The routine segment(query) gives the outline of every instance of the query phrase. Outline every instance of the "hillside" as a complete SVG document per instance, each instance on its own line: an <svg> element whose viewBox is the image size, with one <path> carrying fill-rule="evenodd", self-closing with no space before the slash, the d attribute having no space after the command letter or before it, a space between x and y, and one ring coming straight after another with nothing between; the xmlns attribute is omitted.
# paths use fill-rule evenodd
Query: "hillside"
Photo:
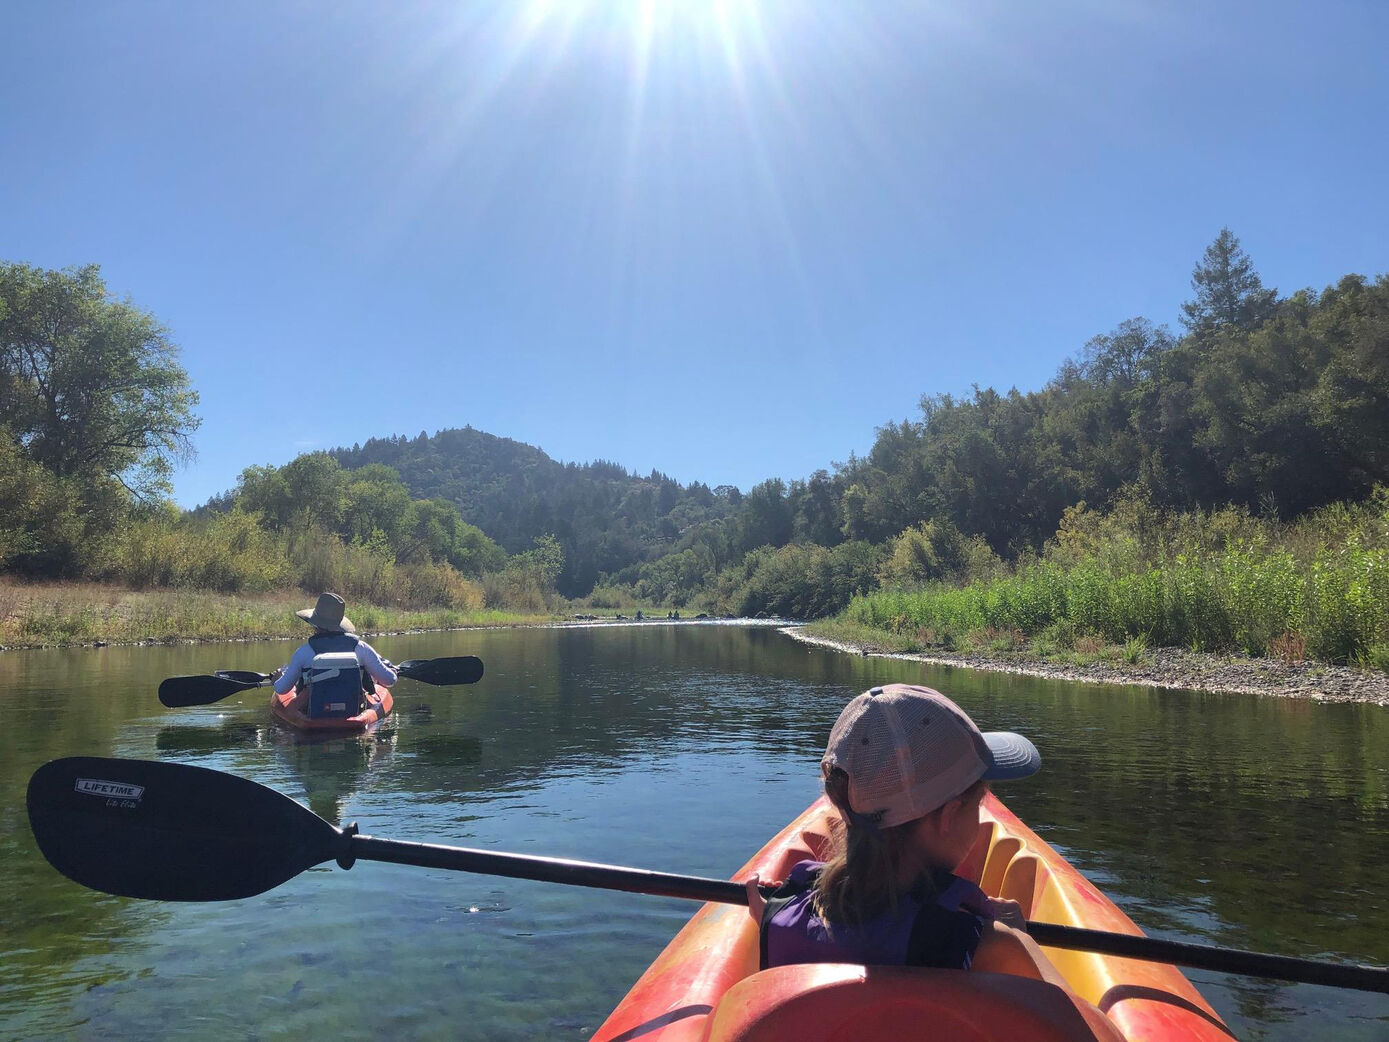
<svg viewBox="0 0 1389 1042"><path fill-rule="evenodd" d="M463 519L481 529L511 553L523 552L540 536L553 534L564 550L565 564L556 586L566 596L586 595L602 573L613 573L659 557L674 547L683 531L698 523L731 515L740 498L736 489L721 486L717 492L698 482L685 486L655 471L643 478L617 464L601 461L579 465L558 462L536 447L467 427L442 430L431 436L380 438L329 453L347 470L376 463L394 468L416 499L443 498L457 505Z"/></svg>

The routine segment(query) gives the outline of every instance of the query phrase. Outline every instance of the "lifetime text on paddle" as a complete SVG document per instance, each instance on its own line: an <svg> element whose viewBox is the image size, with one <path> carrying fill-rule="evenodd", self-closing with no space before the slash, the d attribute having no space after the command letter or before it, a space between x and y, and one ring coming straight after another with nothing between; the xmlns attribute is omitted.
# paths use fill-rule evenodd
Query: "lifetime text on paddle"
<svg viewBox="0 0 1389 1042"><path fill-rule="evenodd" d="M135 807L143 797L145 787L131 784L91 778L77 778L75 782L75 790L80 793L103 797L108 806Z"/></svg>

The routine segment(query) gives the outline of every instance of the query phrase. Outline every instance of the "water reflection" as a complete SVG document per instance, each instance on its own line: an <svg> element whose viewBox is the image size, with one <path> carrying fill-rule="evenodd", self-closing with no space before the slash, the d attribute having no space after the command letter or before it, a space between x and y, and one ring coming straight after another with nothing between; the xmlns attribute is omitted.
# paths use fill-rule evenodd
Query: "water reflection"
<svg viewBox="0 0 1389 1042"><path fill-rule="evenodd" d="M62 880L41 862L23 821L23 785L42 760L74 753L168 758L234 772L289 793L332 822L355 821L372 834L725 876L811 797L827 730L846 699L872 685L901 680L930 683L957 698L984 727L1026 732L1043 751L1044 772L1001 791L1006 801L1153 932L1292 954L1329 953L1389 963L1382 867L1389 858L1389 713L1373 707L1067 684L842 655L796 643L766 628L655 626L383 636L373 643L393 659L477 653L488 665L479 685L449 689L401 681L390 726L372 735L307 742L271 723L260 690L203 709L164 711L154 694L164 676L263 666L286 650L271 644L0 654L0 699L11 726L0 733L3 886L0 890L0 1017L16 1037L235 1035L252 1031L432 1035L465 1022L476 1037L516 1039L593 1029L692 909L684 903L389 866L315 869L261 899L210 906L153 905L94 896ZM1389 1000L1327 989L1193 975L1243 1038L1383 1038ZM412 981L408 996L390 997L370 985L384 977Z"/></svg>
<svg viewBox="0 0 1389 1042"><path fill-rule="evenodd" d="M155 748L170 759L178 759L180 755L205 753L261 744L264 728L243 721L229 721L216 726L171 725L160 728L155 738Z"/></svg>

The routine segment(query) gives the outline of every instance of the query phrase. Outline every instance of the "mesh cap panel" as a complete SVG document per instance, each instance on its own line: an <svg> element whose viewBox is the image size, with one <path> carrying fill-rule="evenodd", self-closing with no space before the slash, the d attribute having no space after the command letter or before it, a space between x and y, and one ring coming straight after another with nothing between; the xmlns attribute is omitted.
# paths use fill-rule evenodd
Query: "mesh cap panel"
<svg viewBox="0 0 1389 1042"><path fill-rule="evenodd" d="M850 808L857 814L878 816L878 827L890 827L927 815L966 790L993 768L994 758L984 736L965 713L947 697L927 687L894 684L860 695L845 708L831 733L822 765L839 767L848 774ZM1030 749L1030 742L1013 735Z"/></svg>

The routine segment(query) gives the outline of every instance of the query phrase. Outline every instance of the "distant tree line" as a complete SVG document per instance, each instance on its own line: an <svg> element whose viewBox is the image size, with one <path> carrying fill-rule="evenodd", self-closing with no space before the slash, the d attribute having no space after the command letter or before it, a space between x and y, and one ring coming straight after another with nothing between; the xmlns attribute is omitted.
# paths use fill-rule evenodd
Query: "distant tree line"
<svg viewBox="0 0 1389 1042"><path fill-rule="evenodd" d="M857 594L1000 575L1054 541L1069 510L1101 511L1135 498L1162 512L1207 511L1231 506L1260 517L1287 521L1335 502L1362 502L1389 479L1389 279L1350 275L1322 291L1302 290L1282 298L1263 283L1236 238L1225 228L1196 265L1179 335L1138 316L1093 339L1040 390L924 395L918 417L882 426L869 453L793 481L771 478L746 491L631 473L615 463L560 464L537 448L467 428L382 439L244 471L237 488L176 521L165 499L169 469L187 454L196 400L166 333L152 317L108 296L95 267L50 273L18 264L0 267L0 568L29 575L91 577L173 573L136 566L129 531L144 524L145 547L161 545L149 525L193 531L236 517L248 540L303 562L314 539L395 569L442 568L503 598L500 575L529 602L560 595L609 604L696 605L723 612L811 617L838 612ZM237 588L240 565L215 560L179 579ZM305 565L258 571L251 585L328 574ZM414 598L439 585L419 581Z"/></svg>
<svg viewBox="0 0 1389 1042"><path fill-rule="evenodd" d="M464 520L491 535L507 552L523 552L541 537L552 536L563 552L565 562L556 580L559 592L571 598L588 594L602 577L665 554L679 542L683 533L732 515L741 499L737 489L723 486L712 490L698 481L686 487L656 471L642 478L614 463L560 464L537 448L466 427L417 436L374 439L330 455L349 470L383 464L398 473L413 495L454 503Z"/></svg>
<svg viewBox="0 0 1389 1042"><path fill-rule="evenodd" d="M1183 305L1183 337L1139 316L1092 340L1042 389L1028 393L975 388L970 396L926 395L919 419L885 424L868 454L796 482L766 481L749 492L731 517L686 531L668 557L619 570L609 580L674 601L713 589L726 610L758 609L784 613L808 599L833 609L874 585L913 585L986 569L990 559L1010 560L1039 551L1056 532L1067 509L1081 503L1104 510L1120 495L1137 494L1159 509L1190 511L1233 505L1260 515L1287 520L1336 501L1360 501L1389 479L1389 278L1346 277L1320 293L1304 289L1282 299L1264 285L1228 228L1211 244L1192 274L1194 297ZM805 559L803 588L787 579L774 584L785 596L768 598L759 569L786 573L792 558ZM853 556L861 564L826 572L801 548L814 545ZM752 569L743 556L758 546L772 550ZM860 546L876 547L880 559L865 580L867 556Z"/></svg>

